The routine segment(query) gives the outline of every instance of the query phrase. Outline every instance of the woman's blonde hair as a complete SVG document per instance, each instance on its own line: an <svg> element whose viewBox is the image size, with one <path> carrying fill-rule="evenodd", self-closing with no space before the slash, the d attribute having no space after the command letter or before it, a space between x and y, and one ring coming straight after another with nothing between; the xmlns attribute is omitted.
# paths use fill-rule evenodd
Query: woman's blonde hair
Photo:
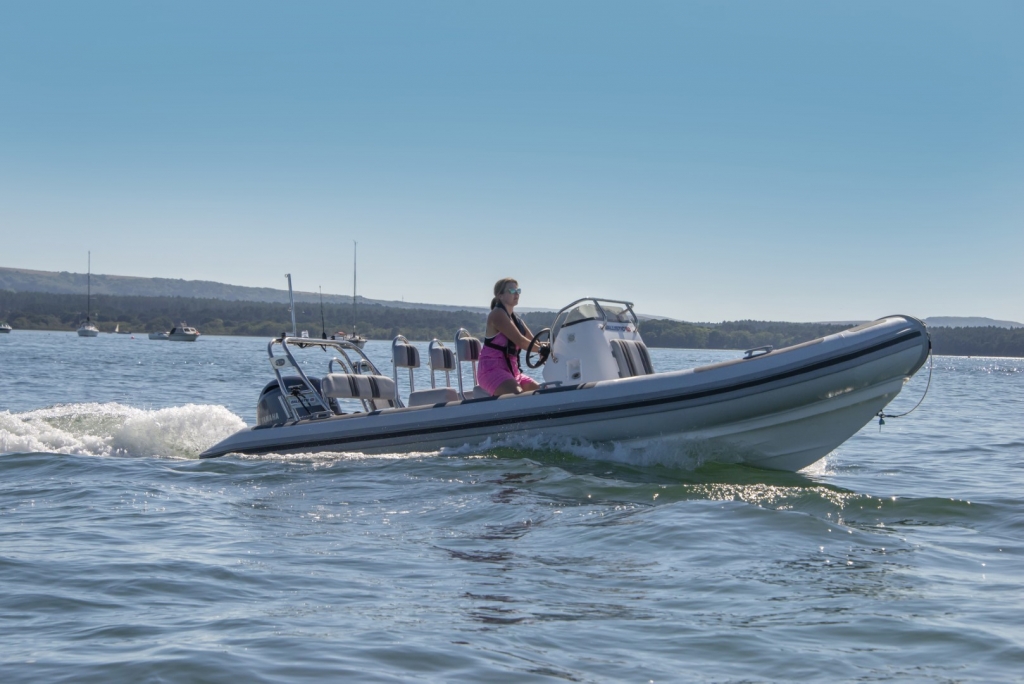
<svg viewBox="0 0 1024 684"><path fill-rule="evenodd" d="M497 307L499 302L498 297L510 283L514 283L518 284L518 282L515 278L507 277L497 281L494 287L494 297L491 302L490 308L493 309Z"/></svg>

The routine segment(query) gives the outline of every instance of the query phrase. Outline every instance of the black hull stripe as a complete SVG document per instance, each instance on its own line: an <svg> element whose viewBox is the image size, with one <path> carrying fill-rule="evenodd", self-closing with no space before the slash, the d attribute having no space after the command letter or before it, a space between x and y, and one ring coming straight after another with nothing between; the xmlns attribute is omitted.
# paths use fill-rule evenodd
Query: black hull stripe
<svg viewBox="0 0 1024 684"><path fill-rule="evenodd" d="M291 450L304 449L418 436L553 420L581 416L628 410L689 401L751 388L787 379L845 363L903 343L921 336L921 331L911 331L867 348L774 375L721 387L639 401L561 411L550 408L544 413L515 417L498 418L461 424L409 429L398 431L379 431L373 434L296 442L290 442L248 448L238 453L258 454L278 452L283 449ZM215 458L235 451L230 449L213 454L203 454L199 458Z"/></svg>

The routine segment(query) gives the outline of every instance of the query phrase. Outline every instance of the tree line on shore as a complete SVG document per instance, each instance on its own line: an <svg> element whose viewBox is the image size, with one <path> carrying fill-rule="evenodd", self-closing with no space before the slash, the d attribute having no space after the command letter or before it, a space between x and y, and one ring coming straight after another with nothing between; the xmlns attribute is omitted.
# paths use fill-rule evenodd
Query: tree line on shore
<svg viewBox="0 0 1024 684"><path fill-rule="evenodd" d="M285 304L193 298L96 295L92 298L93 320L103 332L112 332L118 324L121 330L142 333L167 330L184 321L206 334L272 337L290 329L292 320ZM647 346L696 349L748 349L768 344L780 348L840 331L850 326L840 324L737 321L718 323L693 323L669 320L644 320L640 330ZM354 329L367 338L389 340L400 333L412 340L451 339L460 327L482 338L486 315L478 312L397 308L378 305L359 305L354 317L352 304L323 304L323 324L328 335ZM0 290L0 320L5 320L16 329L75 330L85 317L85 296ZM935 353L950 355L1024 357L1024 328L971 327L967 328L930 328ZM297 329L308 330L311 337L319 337L322 327L318 303L296 303ZM534 332L551 325L555 314L548 312L528 312L522 316Z"/></svg>

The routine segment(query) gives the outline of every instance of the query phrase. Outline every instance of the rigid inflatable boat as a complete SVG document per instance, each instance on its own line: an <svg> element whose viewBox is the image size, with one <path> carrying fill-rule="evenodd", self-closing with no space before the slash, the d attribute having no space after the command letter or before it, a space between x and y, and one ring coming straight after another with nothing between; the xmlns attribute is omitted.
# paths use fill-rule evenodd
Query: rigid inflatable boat
<svg viewBox="0 0 1024 684"><path fill-rule="evenodd" d="M281 337L268 343L268 355L275 377L261 392L257 409L258 425L234 434L201 454L202 459L233 453L252 454L326 451L376 453L427 451L512 438L600 446L693 450L711 460L721 459L775 470L798 471L827 455L882 411L929 356L931 344L924 323L909 316L890 316L782 350L765 347L749 350L740 358L707 366L671 372L655 373L631 303L585 297L558 312L552 327L537 334L525 358L532 368L545 362L539 342L546 338L550 344L541 387L536 391L494 398L463 381L464 364L470 364L475 381L480 342L461 329L450 347L434 339L428 348L431 389L416 390L412 370L420 366L419 350L399 335L392 344L393 375L384 377L360 348L344 341ZM294 356L297 347L321 347L332 352L325 376L309 376ZM398 376L408 368L409 393L403 402ZM438 386L436 374L444 372L445 386Z"/></svg>

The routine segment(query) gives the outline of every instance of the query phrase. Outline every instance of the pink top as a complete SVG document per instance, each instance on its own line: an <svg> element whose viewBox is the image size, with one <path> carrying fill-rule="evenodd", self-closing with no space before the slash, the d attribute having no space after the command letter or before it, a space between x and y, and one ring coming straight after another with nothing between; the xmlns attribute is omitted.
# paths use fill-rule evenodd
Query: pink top
<svg viewBox="0 0 1024 684"><path fill-rule="evenodd" d="M477 375L478 384L492 396L500 384L510 379L514 379L520 384L531 379L521 373L517 357L511 356L506 363L506 356L503 352L484 345L481 350L478 362ZM504 346L508 344L509 340L504 334L499 333L488 341L499 346ZM509 362L512 367L512 373L509 369Z"/></svg>

